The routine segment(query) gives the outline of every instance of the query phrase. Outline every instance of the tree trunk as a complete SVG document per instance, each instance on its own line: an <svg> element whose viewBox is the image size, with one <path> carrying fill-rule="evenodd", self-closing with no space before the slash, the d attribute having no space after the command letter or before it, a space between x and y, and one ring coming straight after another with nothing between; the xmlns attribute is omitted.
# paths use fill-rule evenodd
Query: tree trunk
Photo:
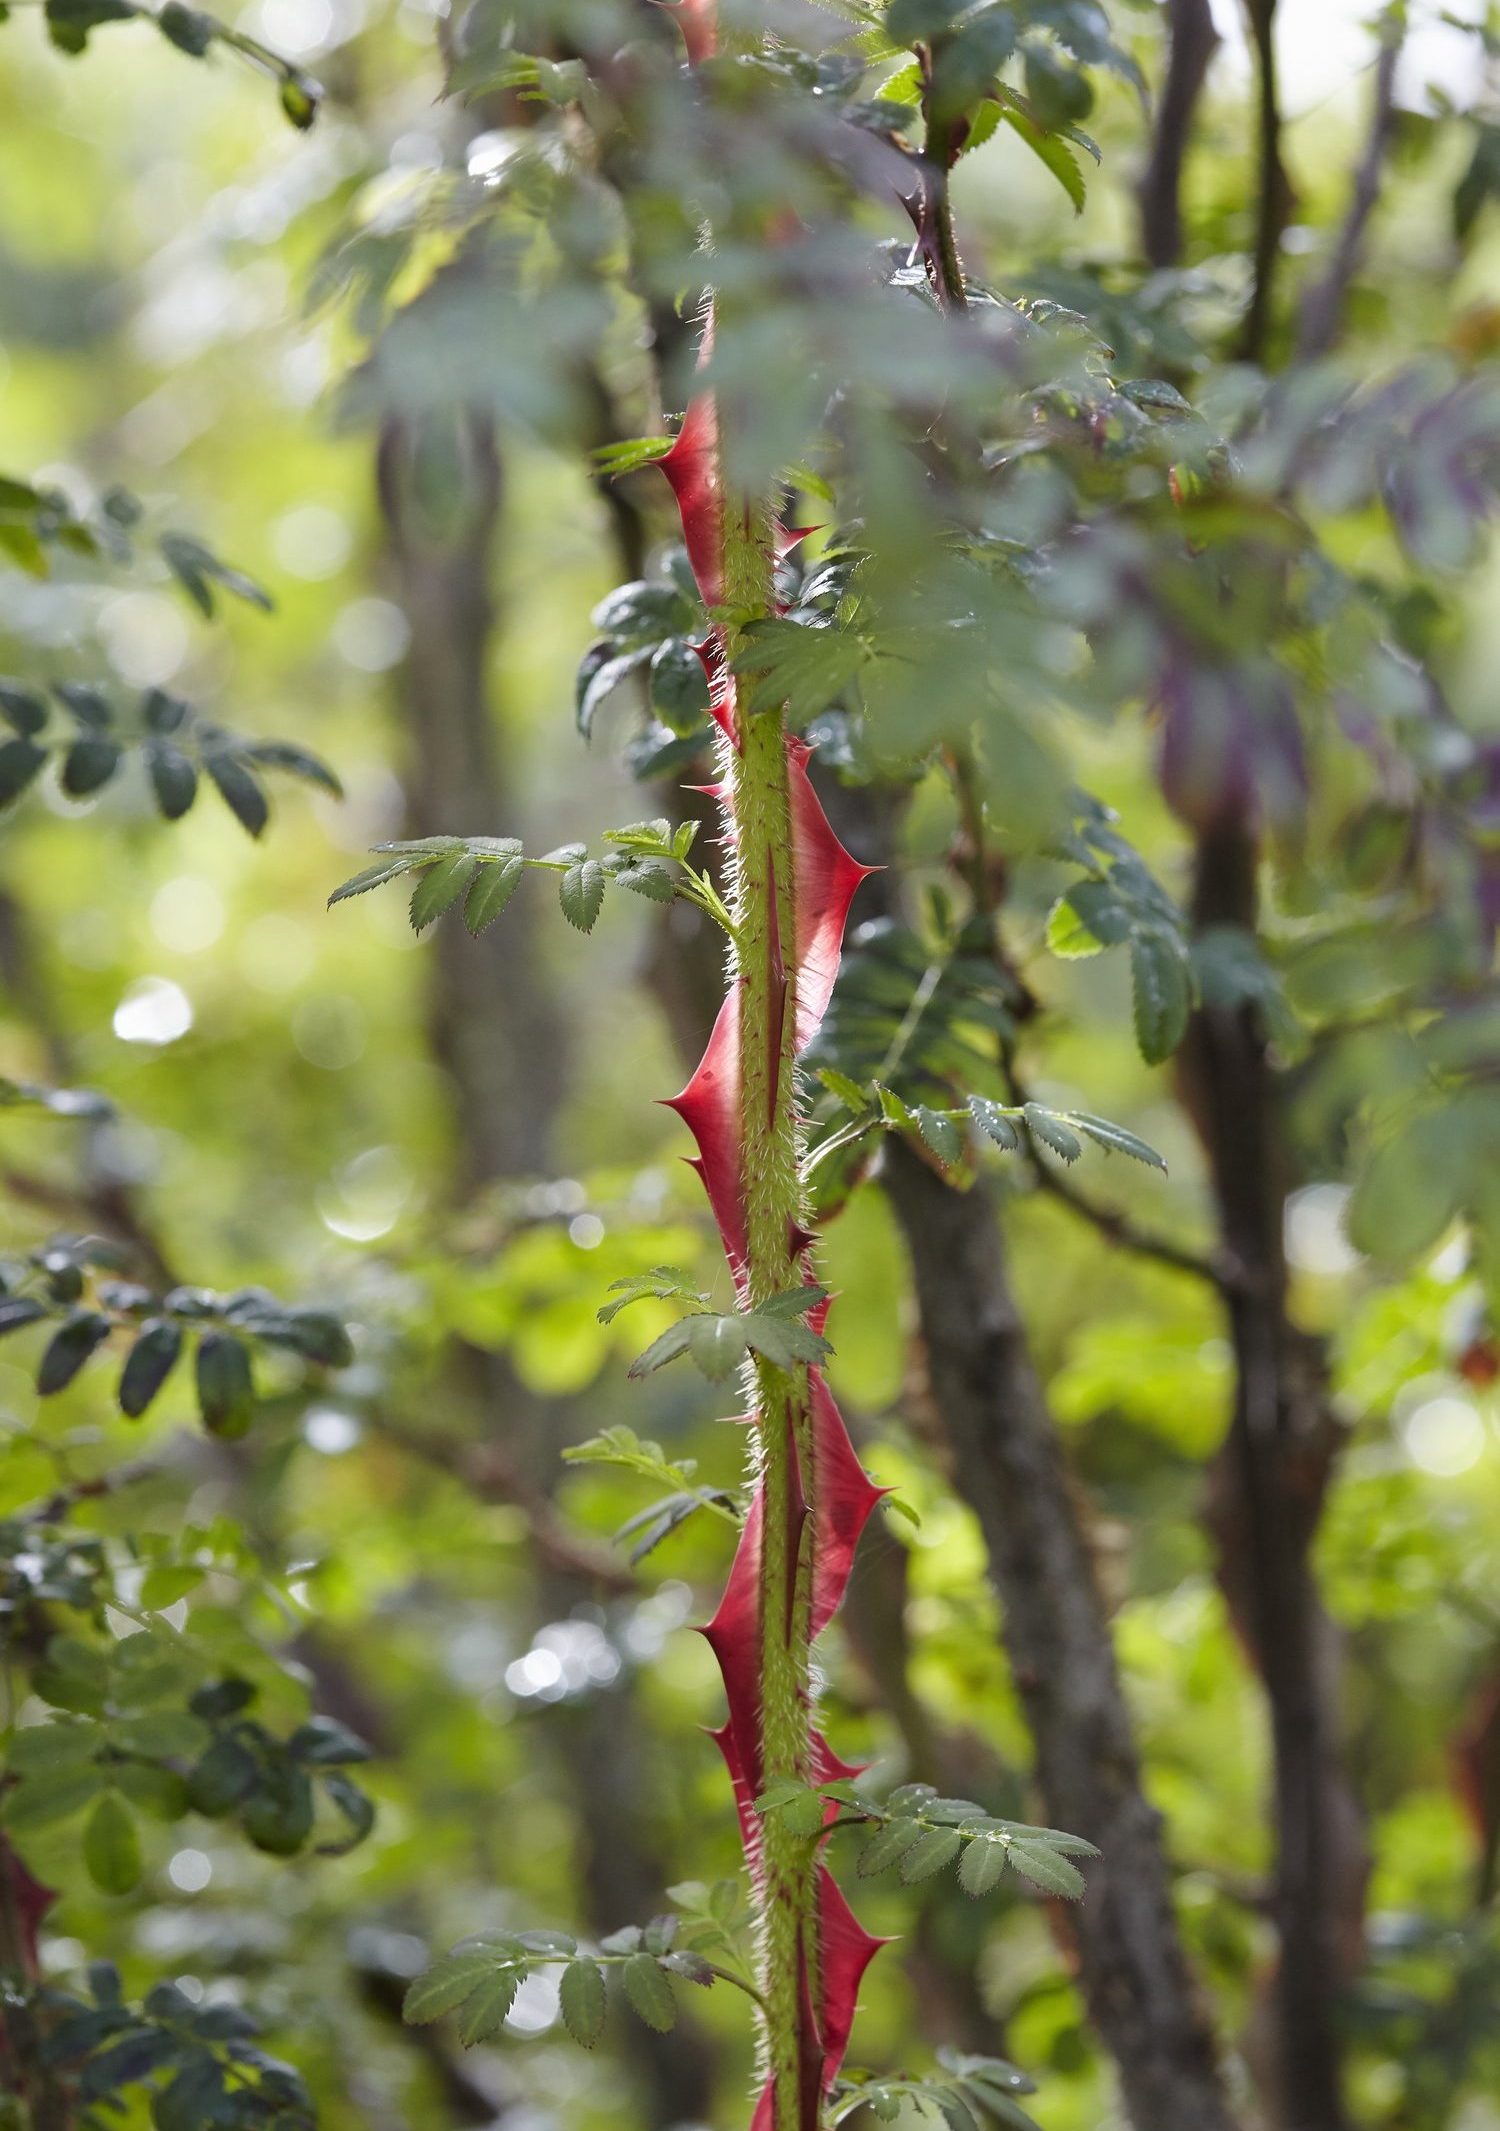
<svg viewBox="0 0 1500 2131"><path fill-rule="evenodd" d="M1322 1346L1289 1321L1283 1231L1288 1166L1274 1074L1255 1010L1248 1004L1230 1008L1206 1006L1195 1015L1180 1059L1185 1095L1208 1155L1224 1248L1243 1271L1228 1299L1236 1377L1231 1429L1210 1475L1209 1516L1220 1549L1220 1577L1236 1625L1261 1673L1269 1705L1275 1777L1276 1857L1273 1904L1280 1940L1270 2072L1285 2131L1339 2131L1345 2120L1340 2081L1339 1997L1360 1957L1366 1858L1361 1809L1339 1758L1338 1634L1321 1601L1310 1557L1340 1431L1327 1400ZM1196 930L1232 925L1253 933L1256 921L1256 849L1248 828L1233 820L1203 831L1198 840L1193 915Z"/></svg>
<svg viewBox="0 0 1500 2131"><path fill-rule="evenodd" d="M1013 1296L993 1196L982 1181L966 1192L949 1185L903 1142L890 1142L883 1177L911 1255L930 1390L951 1450L955 1486L978 1517L1003 1613L1003 1637L1036 1746L1037 1774L1049 1820L1098 1844L1103 1858L1088 1869L1088 1897L1070 1919L1083 1992L1094 2024L1117 2066L1126 2108L1136 2131L1232 2131L1211 2030L1178 1938L1158 1815L1145 1799L1132 1730L1078 1504Z"/></svg>

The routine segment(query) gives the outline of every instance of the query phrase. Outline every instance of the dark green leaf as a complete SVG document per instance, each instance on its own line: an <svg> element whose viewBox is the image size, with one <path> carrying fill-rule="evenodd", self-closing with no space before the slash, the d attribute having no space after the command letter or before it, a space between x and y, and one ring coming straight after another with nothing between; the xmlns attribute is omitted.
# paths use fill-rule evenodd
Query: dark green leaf
<svg viewBox="0 0 1500 2131"><path fill-rule="evenodd" d="M202 1755L187 1777L187 1798L194 1809L210 1818L223 1817L254 1789L260 1766L251 1750L237 1738L226 1735L215 1740Z"/></svg>
<svg viewBox="0 0 1500 2131"><path fill-rule="evenodd" d="M295 1759L309 1766L335 1766L368 1761L371 1757L371 1749L357 1734L333 1718L318 1715L297 1728L288 1742L288 1750Z"/></svg>
<svg viewBox="0 0 1500 2131"><path fill-rule="evenodd" d="M464 2003L458 2017L458 2032L461 2043L467 2047L491 2038L501 2030L515 1998L523 1972L518 1966L494 1968L476 1985Z"/></svg>
<svg viewBox="0 0 1500 2131"><path fill-rule="evenodd" d="M75 739L62 760L60 783L70 799L86 799L109 782L119 767L119 746L99 733L85 733L82 739Z"/></svg>
<svg viewBox="0 0 1500 2131"><path fill-rule="evenodd" d="M1086 1889L1082 1875L1068 1859L1049 1847L1016 1840L1010 1846L1010 1860L1017 1872L1045 1892L1070 1899L1080 1899Z"/></svg>
<svg viewBox="0 0 1500 2131"><path fill-rule="evenodd" d="M16 734L28 738L33 737L44 729L48 721L49 713L46 701L40 692L21 682L8 679L0 679L0 715Z"/></svg>
<svg viewBox="0 0 1500 2131"><path fill-rule="evenodd" d="M13 801L35 778L48 760L47 750L39 747L29 738L19 737L0 744L0 806Z"/></svg>
<svg viewBox="0 0 1500 2131"><path fill-rule="evenodd" d="M144 1414L161 1389L181 1353L183 1335L180 1327L168 1318L153 1318L144 1324L128 1354L120 1378L118 1401L122 1412L134 1420Z"/></svg>
<svg viewBox="0 0 1500 2131"><path fill-rule="evenodd" d="M181 4L179 0L168 0L155 19L161 33L180 50L192 57L203 57L218 34L218 27L213 18Z"/></svg>
<svg viewBox="0 0 1500 2131"><path fill-rule="evenodd" d="M585 933L590 932L602 908L607 878L599 861L586 859L574 860L562 875L559 889L561 908L569 923Z"/></svg>
<svg viewBox="0 0 1500 2131"><path fill-rule="evenodd" d="M53 1395L69 1385L93 1352L109 1335L112 1325L107 1317L96 1311L79 1310L71 1313L56 1332L45 1350L38 1370L37 1389L44 1396Z"/></svg>
<svg viewBox="0 0 1500 2131"><path fill-rule="evenodd" d="M206 754L204 765L210 777L233 814L250 835L257 837L263 832L269 818L269 808L261 785L238 756L222 751Z"/></svg>
<svg viewBox="0 0 1500 2131"><path fill-rule="evenodd" d="M191 809L197 794L198 774L196 766L181 750L161 739L150 741L145 751L146 767L158 808L166 820L177 820Z"/></svg>
<svg viewBox="0 0 1500 2131"><path fill-rule="evenodd" d="M1008 1845L980 1834L966 1844L958 1868L958 1880L966 1893L977 1898L988 1894L1003 1876L1008 1860Z"/></svg>
<svg viewBox="0 0 1500 2131"><path fill-rule="evenodd" d="M255 1847L275 1856L291 1856L302 1848L312 1830L315 1809L311 1781L302 1769L278 1762L265 1771L256 1788L244 1804L241 1817L246 1834Z"/></svg>
<svg viewBox="0 0 1500 2131"><path fill-rule="evenodd" d="M482 865L468 892L464 914L467 929L476 936L500 915L519 884L525 869L524 860L519 853L490 864Z"/></svg>
<svg viewBox="0 0 1500 2131"><path fill-rule="evenodd" d="M923 1830L916 1842L906 1852L901 1861L900 1875L904 1883L914 1884L933 1876L947 1867L960 1854L962 1839L957 1828Z"/></svg>
<svg viewBox="0 0 1500 2131"><path fill-rule="evenodd" d="M1024 1107L1025 1121L1034 1138L1069 1164L1082 1154L1082 1143L1074 1132L1053 1112L1044 1106L1036 1103L1027 1103Z"/></svg>
<svg viewBox="0 0 1500 2131"><path fill-rule="evenodd" d="M710 690L703 661L690 643L677 637L661 643L652 657L650 669L650 698L652 710L675 734L686 735L696 730L710 711Z"/></svg>
<svg viewBox="0 0 1500 2131"><path fill-rule="evenodd" d="M900 1861L922 1836L924 1832L920 1824L913 1819L899 1819L889 1823L874 1834L860 1853L857 1869L861 1877L876 1876Z"/></svg>
<svg viewBox="0 0 1500 2131"><path fill-rule="evenodd" d="M1185 1033L1192 1002L1191 964L1178 941L1163 932L1138 932L1130 941L1135 1032L1141 1055L1149 1063L1158 1063L1173 1053Z"/></svg>
<svg viewBox="0 0 1500 2131"><path fill-rule="evenodd" d="M646 2024L658 2032L667 2032L674 2026L677 2015L676 1998L670 1981L653 1955L642 1952L626 1958L622 1966L621 1978L627 1997L633 2009Z"/></svg>
<svg viewBox="0 0 1500 2131"><path fill-rule="evenodd" d="M496 1954L492 1951L475 1949L451 1954L436 1962L411 1984L405 1995L402 2010L403 2019L410 2024L427 2024L456 2009L496 1968Z"/></svg>
<svg viewBox="0 0 1500 2131"><path fill-rule="evenodd" d="M329 906L365 893L411 870L411 861L404 857L386 861L366 869L341 885L328 898Z"/></svg>
<svg viewBox="0 0 1500 2131"><path fill-rule="evenodd" d="M570 2036L583 2047L593 2048L602 2033L606 2008L606 1989L603 1971L594 1960L578 1959L569 1963L561 1976L560 1999L562 2018Z"/></svg>
<svg viewBox="0 0 1500 2131"><path fill-rule="evenodd" d="M441 916L468 891L480 869L479 860L464 850L458 850L441 859L422 875L412 895L410 906L410 920L413 927L419 933Z"/></svg>
<svg viewBox="0 0 1500 2131"><path fill-rule="evenodd" d="M2 1297L0 1301L0 1336L19 1330L44 1318L50 1314L45 1304L32 1297Z"/></svg>
<svg viewBox="0 0 1500 2131"><path fill-rule="evenodd" d="M45 0L45 16L50 39L60 50L75 55L85 49L90 32L101 24L129 20L141 11L131 0Z"/></svg>
<svg viewBox="0 0 1500 2131"><path fill-rule="evenodd" d="M253 1412L253 1383L248 1352L241 1340L227 1332L208 1331L200 1338L196 1358L196 1384L201 1417L211 1434L231 1439L244 1435L250 1424Z"/></svg>

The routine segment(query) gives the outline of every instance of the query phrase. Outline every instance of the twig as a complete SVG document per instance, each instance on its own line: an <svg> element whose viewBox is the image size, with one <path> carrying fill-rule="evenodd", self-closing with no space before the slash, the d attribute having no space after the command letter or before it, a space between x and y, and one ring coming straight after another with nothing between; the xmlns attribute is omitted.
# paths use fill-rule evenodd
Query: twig
<svg viewBox="0 0 1500 2131"><path fill-rule="evenodd" d="M547 1496L529 1485L494 1443L473 1443L450 1435L430 1435L406 1426L381 1409L361 1407L361 1418L383 1440L465 1488L480 1501L518 1508L525 1517L528 1541L540 1564L550 1570L599 1585L618 1595L639 1594L638 1581L606 1551L570 1534Z"/></svg>
<svg viewBox="0 0 1500 2131"><path fill-rule="evenodd" d="M1206 1253L1198 1253L1140 1228L1126 1213L1097 1203L1069 1178L1038 1160L1032 1166L1038 1189L1088 1223L1109 1242L1131 1253L1212 1285L1225 1296L1245 1292L1250 1284L1247 1270L1232 1254L1222 1248ZM1018 1089L1012 1099L1022 1101L1027 1099Z"/></svg>
<svg viewBox="0 0 1500 2131"><path fill-rule="evenodd" d="M1396 76L1406 31L1405 8L1389 9L1381 24L1369 128L1363 152L1355 170L1349 203L1325 272L1306 291L1300 313L1297 353L1305 361L1327 353L1339 336L1349 290L1357 268L1366 230L1379 196L1382 172L1394 125Z"/></svg>
<svg viewBox="0 0 1500 2131"><path fill-rule="evenodd" d="M1277 0L1245 0L1245 9L1257 58L1259 179L1251 298L1242 329L1239 352L1246 361L1259 362L1264 358L1271 323L1276 267L1293 194L1281 158L1282 129L1274 32Z"/></svg>
<svg viewBox="0 0 1500 2131"><path fill-rule="evenodd" d="M67 1483L36 1505L14 1513L16 1521L29 1524L49 1524L61 1522L73 1508L85 1501L109 1497L127 1487L142 1483L159 1475L164 1470L159 1461L145 1459L118 1466L88 1479Z"/></svg>

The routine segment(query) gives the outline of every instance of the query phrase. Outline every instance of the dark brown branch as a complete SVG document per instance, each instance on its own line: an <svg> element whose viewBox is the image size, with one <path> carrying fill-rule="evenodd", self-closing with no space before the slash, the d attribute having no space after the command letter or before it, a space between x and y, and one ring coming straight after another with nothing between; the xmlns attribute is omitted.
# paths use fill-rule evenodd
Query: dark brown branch
<svg viewBox="0 0 1500 2131"><path fill-rule="evenodd" d="M1233 2123L1219 2080L1214 2039L1178 1939L1158 1815L1145 1799L1131 1725L1080 1511L1014 1299L993 1199L986 1183L958 1191L901 1142L887 1148L882 1176L910 1252L933 1402L951 1452L954 1483L978 1517L1002 1608L1004 1641L1036 1746L1038 1779L1050 1821L1093 1840L1104 1854L1088 1871L1089 1893L1069 1922L1091 2018L1117 2065L1127 2110L1136 2131L1230 2131Z"/></svg>
<svg viewBox="0 0 1500 2131"><path fill-rule="evenodd" d="M1273 316L1276 272L1282 238L1293 206L1293 194L1281 156L1282 126L1274 32L1277 0L1243 0L1256 61L1258 170L1252 292L1241 332L1239 352L1246 361L1261 362L1265 357Z"/></svg>
<svg viewBox="0 0 1500 2131"><path fill-rule="evenodd" d="M1107 1241L1128 1252L1210 1284L1226 1295L1244 1283L1245 1273L1228 1252L1198 1253L1140 1228L1126 1213L1097 1203L1071 1179L1038 1159L1032 1166L1038 1188L1093 1227Z"/></svg>
<svg viewBox="0 0 1500 2131"><path fill-rule="evenodd" d="M1168 64L1158 103L1150 153L1138 187L1144 253L1152 268L1163 269L1176 264L1182 252L1181 196L1182 174L1196 110L1219 39L1208 0L1166 0L1169 35Z"/></svg>
<svg viewBox="0 0 1500 2131"><path fill-rule="evenodd" d="M1282 1230L1287 1186L1285 1143L1271 1061L1253 1006L1197 1011L1180 1057L1184 1097L1208 1156L1224 1246L1251 1276L1227 1301L1237 1380L1229 1435L1211 1473L1209 1515L1219 1545L1220 1576L1231 1611L1264 1681L1272 1729L1276 1857L1272 1907L1281 1945L1274 1989L1274 2063L1268 2068L1281 2122L1291 2131L1340 2131L1344 2123L1339 2035L1343 1986L1360 1957L1366 1856L1359 1803L1340 1763L1337 1633L1322 1603L1310 1556L1340 1433L1328 1399L1322 1347L1289 1320ZM1244 825L1231 820L1199 833L1193 915L1197 930L1230 925L1253 932L1257 915L1255 843Z"/></svg>
<svg viewBox="0 0 1500 2131"><path fill-rule="evenodd" d="M65 1484L44 1500L12 1514L18 1522L48 1524L59 1523L82 1502L109 1497L132 1485L141 1484L160 1475L163 1470L161 1463L154 1460L139 1460L109 1469L93 1477Z"/></svg>
<svg viewBox="0 0 1500 2131"><path fill-rule="evenodd" d="M1382 25L1380 48L1375 70L1369 129L1354 175L1349 203L1325 271L1306 291L1300 311L1297 354L1306 361L1327 353L1340 335L1349 291L1359 263L1367 227L1379 197L1383 167L1394 129L1396 77L1405 33L1404 14L1390 14Z"/></svg>

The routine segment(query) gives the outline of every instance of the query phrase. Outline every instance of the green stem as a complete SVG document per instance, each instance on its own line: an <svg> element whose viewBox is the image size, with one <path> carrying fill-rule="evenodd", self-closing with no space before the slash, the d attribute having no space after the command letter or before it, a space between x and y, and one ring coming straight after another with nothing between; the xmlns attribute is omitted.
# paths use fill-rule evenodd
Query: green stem
<svg viewBox="0 0 1500 2131"><path fill-rule="evenodd" d="M741 708L739 747L728 764L737 837L733 909L740 985L740 1141L746 1208L748 1302L754 1308L785 1289L796 1274L791 1235L805 1211L795 1071L796 969L796 890L785 710L749 712ZM759 1602L763 1779L809 1780L812 1772L810 1649L812 1570L807 1494L814 1470L810 1392L805 1368L788 1374L759 1359L755 1366L763 1529ZM797 2131L801 2109L802 1971L816 1991L818 1962L815 1844L772 1813L763 1824L757 1927L766 2071L772 2085L776 2131ZM772 528L769 510L755 504L726 525L726 604L739 615L767 614L772 604Z"/></svg>

